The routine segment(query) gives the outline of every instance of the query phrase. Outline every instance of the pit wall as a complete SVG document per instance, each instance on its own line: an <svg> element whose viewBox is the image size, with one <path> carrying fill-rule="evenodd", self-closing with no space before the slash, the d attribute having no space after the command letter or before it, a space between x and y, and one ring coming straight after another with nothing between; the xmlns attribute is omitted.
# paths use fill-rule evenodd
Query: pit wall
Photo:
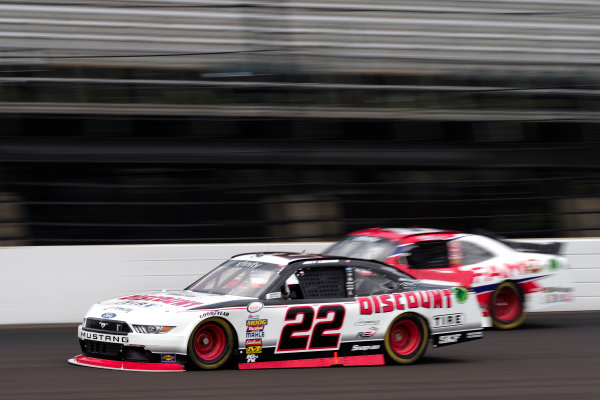
<svg viewBox="0 0 600 400"><path fill-rule="evenodd" d="M323 242L302 242L298 243L277 243L145 245L55 246L8 247L0 249L0 325L29 324L71 323L80 321L88 308L99 300L155 289L182 289L232 255L256 251L292 251L321 252L329 243ZM554 305L546 311L600 310L600 239L560 239L564 243L563 252L570 260L576 291L576 299L573 303Z"/></svg>

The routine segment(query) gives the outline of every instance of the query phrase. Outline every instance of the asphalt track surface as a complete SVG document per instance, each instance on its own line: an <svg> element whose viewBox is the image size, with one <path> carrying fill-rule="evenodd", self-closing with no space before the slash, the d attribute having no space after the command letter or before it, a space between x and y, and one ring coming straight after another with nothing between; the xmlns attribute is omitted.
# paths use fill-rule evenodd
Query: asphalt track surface
<svg viewBox="0 0 600 400"><path fill-rule="evenodd" d="M69 365L67 359L79 353L75 327L0 327L0 399L146 399L279 399L283 400L352 399L370 400L397 399L600 399L600 312L531 314L523 328L512 331L487 330L484 339L437 349L429 348L420 364L409 366L343 367L264 370L231 370L170 373L112 371Z"/></svg>

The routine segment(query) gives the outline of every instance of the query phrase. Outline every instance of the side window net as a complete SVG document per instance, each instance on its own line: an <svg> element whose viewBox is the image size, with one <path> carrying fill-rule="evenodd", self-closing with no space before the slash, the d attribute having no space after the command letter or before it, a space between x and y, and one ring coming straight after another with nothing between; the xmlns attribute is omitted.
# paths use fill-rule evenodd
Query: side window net
<svg viewBox="0 0 600 400"><path fill-rule="evenodd" d="M346 297L345 273L343 268L305 268L297 271L295 274L299 282L304 298L341 298Z"/></svg>

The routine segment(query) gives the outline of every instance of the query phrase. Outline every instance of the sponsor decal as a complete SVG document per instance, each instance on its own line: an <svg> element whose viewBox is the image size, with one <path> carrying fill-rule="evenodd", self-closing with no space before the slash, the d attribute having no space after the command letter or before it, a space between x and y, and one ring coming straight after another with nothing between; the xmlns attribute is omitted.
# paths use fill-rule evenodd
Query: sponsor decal
<svg viewBox="0 0 600 400"><path fill-rule="evenodd" d="M214 311L208 311L200 314L199 317L200 318L204 318L216 316L222 316L227 317L229 316L229 312L217 310L212 310Z"/></svg>
<svg viewBox="0 0 600 400"><path fill-rule="evenodd" d="M354 295L355 285L354 275L354 271L352 267L347 267L345 268L346 278L346 288L347 294L348 296L352 296Z"/></svg>
<svg viewBox="0 0 600 400"><path fill-rule="evenodd" d="M266 295L266 299L277 299L282 298L282 293L280 292L271 292L273 293L269 293Z"/></svg>
<svg viewBox="0 0 600 400"><path fill-rule="evenodd" d="M266 319L250 319L246 321L246 325L249 326L263 326L268 324L268 320Z"/></svg>
<svg viewBox="0 0 600 400"><path fill-rule="evenodd" d="M466 333L466 337L467 339L471 339L482 338L483 336L483 331L471 331L473 332L468 332Z"/></svg>
<svg viewBox="0 0 600 400"><path fill-rule="evenodd" d="M351 349L351 351L363 351L376 350L380 349L381 346L379 345L353 345Z"/></svg>
<svg viewBox="0 0 600 400"><path fill-rule="evenodd" d="M247 330L246 334L246 338L265 338L264 331L252 331L248 332Z"/></svg>
<svg viewBox="0 0 600 400"><path fill-rule="evenodd" d="M368 330L363 332L359 332L356 337L359 338L372 338L378 332L378 328L374 327L372 327Z"/></svg>
<svg viewBox="0 0 600 400"><path fill-rule="evenodd" d="M258 354L262 353L262 346L250 346L246 347L246 354Z"/></svg>
<svg viewBox="0 0 600 400"><path fill-rule="evenodd" d="M544 290L545 292L550 293L556 292L569 293L573 291L573 289L568 287L548 287L544 288Z"/></svg>
<svg viewBox="0 0 600 400"><path fill-rule="evenodd" d="M442 335L438 337L438 344L442 345L445 344L450 344L457 343L461 337L461 333L456 334Z"/></svg>
<svg viewBox="0 0 600 400"><path fill-rule="evenodd" d="M260 262L252 261L239 261L233 265L234 267L247 268L253 269L258 267L262 265L261 264Z"/></svg>
<svg viewBox="0 0 600 400"><path fill-rule="evenodd" d="M462 266L463 259L462 250L460 243L455 241L450 241L447 246L448 247L449 261L450 265L454 267L458 267Z"/></svg>
<svg viewBox="0 0 600 400"><path fill-rule="evenodd" d="M569 302L574 300L573 292L573 288L563 287L548 287L543 289L546 294L545 297L545 302L548 303L565 302Z"/></svg>
<svg viewBox="0 0 600 400"><path fill-rule="evenodd" d="M462 325L464 324L464 314L458 313L457 314L437 315L433 317L433 324L432 324L434 328L448 327Z"/></svg>
<svg viewBox="0 0 600 400"><path fill-rule="evenodd" d="M157 302L175 306L185 307L198 306L204 303L190 300L182 299L166 296L140 295L132 295L119 298L121 300L136 300Z"/></svg>
<svg viewBox="0 0 600 400"><path fill-rule="evenodd" d="M528 273L537 273L543 270L543 267L538 260L534 259L530 259L525 262L525 266Z"/></svg>
<svg viewBox="0 0 600 400"><path fill-rule="evenodd" d="M161 354L161 362L164 363L175 363L176 361L176 354L172 353L165 353Z"/></svg>
<svg viewBox="0 0 600 400"><path fill-rule="evenodd" d="M547 303L566 302L574 301L574 298L572 294L568 293L554 293L550 294L547 294L545 298L545 302Z"/></svg>
<svg viewBox="0 0 600 400"><path fill-rule="evenodd" d="M258 354L247 354L246 357L246 362L249 363L255 363L259 356Z"/></svg>
<svg viewBox="0 0 600 400"><path fill-rule="evenodd" d="M256 313L262 309L263 307L263 303L261 302L251 302L247 307L247 311L250 313Z"/></svg>
<svg viewBox="0 0 600 400"><path fill-rule="evenodd" d="M122 304L125 304L140 307L146 308L157 307L162 307L162 305L158 304L141 301L130 300L128 301L123 301Z"/></svg>
<svg viewBox="0 0 600 400"><path fill-rule="evenodd" d="M83 339L98 341L106 342L119 343L128 343L128 337L123 335L112 335L93 332L88 332L82 330L80 336Z"/></svg>
<svg viewBox="0 0 600 400"><path fill-rule="evenodd" d="M556 270L560 268L560 263L559 261L555 259L551 259L550 262L550 267L552 270Z"/></svg>
<svg viewBox="0 0 600 400"><path fill-rule="evenodd" d="M370 325L372 326L376 326L380 324L380 320L366 320L360 319L356 321L354 325L357 326L366 326Z"/></svg>
<svg viewBox="0 0 600 400"><path fill-rule="evenodd" d="M337 259L332 259L334 260L327 259L325 260L314 260L306 261L301 264L305 265L318 264L335 263L337 263L340 261Z"/></svg>
<svg viewBox="0 0 600 400"><path fill-rule="evenodd" d="M452 292L453 291L458 302L461 304L465 303L468 299L468 297L469 291L466 289L462 287L456 287L452 288Z"/></svg>
<svg viewBox="0 0 600 400"><path fill-rule="evenodd" d="M262 339L247 339L245 343L246 343L246 347L253 346L262 346Z"/></svg>
<svg viewBox="0 0 600 400"><path fill-rule="evenodd" d="M110 319L116 317L116 314L114 313L105 313L100 316L103 318Z"/></svg>
<svg viewBox="0 0 600 400"><path fill-rule="evenodd" d="M263 325L259 325L261 326L247 326L247 332L256 331L263 331L265 326Z"/></svg>
<svg viewBox="0 0 600 400"><path fill-rule="evenodd" d="M487 283L498 280L505 279L520 275L529 274L528 262L523 261L513 264L493 265L489 266L468 268L472 273L473 280L471 285L477 285ZM471 286L468 283L463 283L467 286Z"/></svg>
<svg viewBox="0 0 600 400"><path fill-rule="evenodd" d="M438 290L411 292L388 294L358 298L360 311L360 315L367 315L379 313L384 313L422 307L425 308L448 308L452 307L452 290Z"/></svg>
<svg viewBox="0 0 600 400"><path fill-rule="evenodd" d="M120 312L128 313L134 310L132 308L128 308L116 306L112 306L104 309L104 311L109 310L122 311Z"/></svg>

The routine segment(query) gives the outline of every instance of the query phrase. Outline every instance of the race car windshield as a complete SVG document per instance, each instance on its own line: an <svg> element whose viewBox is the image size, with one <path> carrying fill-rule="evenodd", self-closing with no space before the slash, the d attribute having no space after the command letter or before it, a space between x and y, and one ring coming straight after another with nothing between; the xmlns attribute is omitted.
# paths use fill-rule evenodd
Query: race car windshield
<svg viewBox="0 0 600 400"><path fill-rule="evenodd" d="M248 260L229 260L224 263L212 271L188 288L193 291L216 294L241 296L246 297L257 297L277 276L282 267L278 265Z"/></svg>
<svg viewBox="0 0 600 400"><path fill-rule="evenodd" d="M324 254L335 256L356 258L372 260L383 261L388 257L393 254L398 243L397 241L393 241L388 239L370 236L349 236L325 250Z"/></svg>

